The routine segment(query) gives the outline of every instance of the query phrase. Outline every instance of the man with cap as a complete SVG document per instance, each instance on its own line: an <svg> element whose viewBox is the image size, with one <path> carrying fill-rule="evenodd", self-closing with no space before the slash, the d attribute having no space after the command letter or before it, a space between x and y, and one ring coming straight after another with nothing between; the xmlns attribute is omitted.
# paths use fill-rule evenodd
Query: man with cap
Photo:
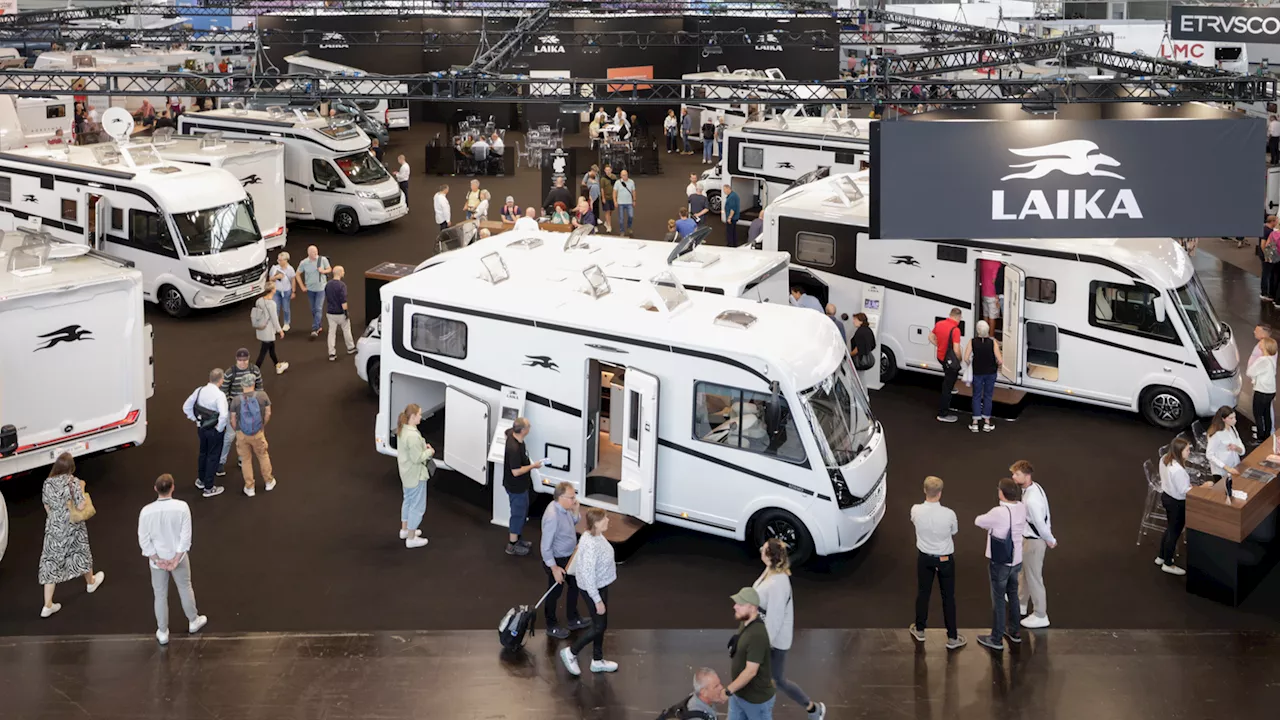
<svg viewBox="0 0 1280 720"><path fill-rule="evenodd" d="M243 377L248 376L253 377L257 390L263 390L264 386L262 374L258 366L251 363L249 349L240 347L235 354L235 364L225 370L221 388L227 397L228 407L235 398L239 397L243 389ZM225 476L225 466L229 453L236 443L236 432L231 422L227 422L224 431L224 442L220 453L219 468L217 472L218 477Z"/></svg>
<svg viewBox="0 0 1280 720"><path fill-rule="evenodd" d="M501 209L500 213L502 221L514 223L522 217L522 212L520 207L516 204L513 196L509 195L505 197L505 202Z"/></svg>
<svg viewBox="0 0 1280 720"><path fill-rule="evenodd" d="M776 697L776 690L772 679L771 660L771 649L768 632L760 612L760 598L755 588L745 587L731 597L734 604L735 619L741 623L739 631L730 642L732 681L726 685L724 691L729 700L729 717L747 720L771 720Z"/></svg>

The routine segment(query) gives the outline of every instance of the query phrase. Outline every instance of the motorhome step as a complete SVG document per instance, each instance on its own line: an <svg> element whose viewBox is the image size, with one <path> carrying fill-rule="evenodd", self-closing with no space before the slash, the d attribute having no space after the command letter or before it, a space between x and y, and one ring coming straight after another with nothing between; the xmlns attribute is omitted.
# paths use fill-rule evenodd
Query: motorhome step
<svg viewBox="0 0 1280 720"><path fill-rule="evenodd" d="M1027 392L1003 387L996 387L992 397L992 413L997 418L1007 420L1016 420L1026 406ZM972 387L961 383L956 383L958 392L953 395L951 405L952 409L968 414L972 409Z"/></svg>
<svg viewBox="0 0 1280 720"><path fill-rule="evenodd" d="M627 545L641 529L647 527L646 523L636 518L609 510L605 510L609 521L609 526L605 533L605 537L616 547ZM584 513L584 519L580 521L577 529L580 533L586 531Z"/></svg>

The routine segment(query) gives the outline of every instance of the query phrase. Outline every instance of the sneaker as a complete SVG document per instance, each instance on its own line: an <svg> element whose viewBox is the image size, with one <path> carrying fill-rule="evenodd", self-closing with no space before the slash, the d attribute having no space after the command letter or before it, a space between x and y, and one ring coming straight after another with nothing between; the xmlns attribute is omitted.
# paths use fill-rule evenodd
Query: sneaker
<svg viewBox="0 0 1280 720"><path fill-rule="evenodd" d="M207 616L203 615L199 615L195 620L189 623L188 631L190 635L198 632L207 624L208 620Z"/></svg>
<svg viewBox="0 0 1280 720"><path fill-rule="evenodd" d="M99 571L93 575L93 583L87 583L87 593L94 593L102 585L105 580L105 571Z"/></svg>
<svg viewBox="0 0 1280 720"><path fill-rule="evenodd" d="M403 540L408 539L410 531L406 529L401 529L399 532L399 538ZM413 530L414 537L421 537L421 530Z"/></svg>
<svg viewBox="0 0 1280 720"><path fill-rule="evenodd" d="M1026 604L1020 604L1020 616L1023 617L1027 616L1029 613L1029 606Z"/></svg>
<svg viewBox="0 0 1280 720"><path fill-rule="evenodd" d="M574 631L588 628L591 624L591 620L584 618L579 618L569 622L568 627L569 631Z"/></svg>
<svg viewBox="0 0 1280 720"><path fill-rule="evenodd" d="M62 607L60 603L54 603L49 606L42 606L41 613L40 612L42 618L47 618L58 612Z"/></svg>
<svg viewBox="0 0 1280 720"><path fill-rule="evenodd" d="M580 668L577 660L574 656L569 648L562 648L559 653L560 659L570 674L576 676L580 676Z"/></svg>
<svg viewBox="0 0 1280 720"><path fill-rule="evenodd" d="M1034 629L1045 628L1050 626L1050 622L1046 615L1042 616L1032 614L1022 619L1021 624L1023 628Z"/></svg>
<svg viewBox="0 0 1280 720"><path fill-rule="evenodd" d="M167 645L169 641L169 632L164 630L157 630L155 635L158 642L161 646Z"/></svg>
<svg viewBox="0 0 1280 720"><path fill-rule="evenodd" d="M225 465L221 465L215 473L217 477L226 477L226 472ZM199 482L197 479L197 485L199 488Z"/></svg>
<svg viewBox="0 0 1280 720"><path fill-rule="evenodd" d="M946 645L946 650L955 650L964 647L967 643L967 639L962 635L958 635L953 638L948 638Z"/></svg>
<svg viewBox="0 0 1280 720"><path fill-rule="evenodd" d="M551 626L546 630L546 634L551 637L558 639L565 639L569 637L570 631L565 627L556 625L558 626Z"/></svg>
<svg viewBox="0 0 1280 720"><path fill-rule="evenodd" d="M412 549L426 546L428 543L428 539L418 536L407 538L405 541L406 548Z"/></svg>
<svg viewBox="0 0 1280 720"><path fill-rule="evenodd" d="M352 347L348 347L345 353L349 356L353 356L356 352L356 348Z"/></svg>
<svg viewBox="0 0 1280 720"><path fill-rule="evenodd" d="M521 539L517 541L519 545L526 548L531 548L532 542L526 539Z"/></svg>
<svg viewBox="0 0 1280 720"><path fill-rule="evenodd" d="M982 429L985 432L990 432L994 430L995 426L993 422L989 419L987 419Z"/></svg>
<svg viewBox="0 0 1280 720"><path fill-rule="evenodd" d="M194 483L196 488L199 490L203 491L204 487L199 478L197 478Z"/></svg>
<svg viewBox="0 0 1280 720"><path fill-rule="evenodd" d="M1020 633L1010 631L1006 630L1003 635L1012 643L1017 644L1021 644L1022 640Z"/></svg>
<svg viewBox="0 0 1280 720"><path fill-rule="evenodd" d="M317 338L319 334L319 330L312 330L310 334L310 339L313 340L317 339Z"/></svg>
<svg viewBox="0 0 1280 720"><path fill-rule="evenodd" d="M1160 557L1156 557L1154 561L1154 564L1158 566L1162 566L1165 564L1162 558Z"/></svg>
<svg viewBox="0 0 1280 720"><path fill-rule="evenodd" d="M202 494L204 498L209 498L214 497L223 493L225 488L221 486L214 486L214 487L205 489Z"/></svg>
<svg viewBox="0 0 1280 720"><path fill-rule="evenodd" d="M1261 294L1260 293L1259 298L1263 300L1269 300L1270 298L1265 294Z"/></svg>
<svg viewBox="0 0 1280 720"><path fill-rule="evenodd" d="M289 362L281 362L276 365L276 371L278 375L282 374L289 369Z"/></svg>
<svg viewBox="0 0 1280 720"><path fill-rule="evenodd" d="M290 331L291 327L290 328L290 324L286 323L282 325L282 331L286 332L286 333Z"/></svg>
<svg viewBox="0 0 1280 720"><path fill-rule="evenodd" d="M926 636L924 631L920 629L913 623L908 628L910 634L916 641L922 643L926 641Z"/></svg>
<svg viewBox="0 0 1280 720"><path fill-rule="evenodd" d="M274 478L266 483L264 489L268 492L272 491L277 484Z"/></svg>
<svg viewBox="0 0 1280 720"><path fill-rule="evenodd" d="M256 496L256 491L254 487L244 487L243 490L244 495L251 498Z"/></svg>
<svg viewBox="0 0 1280 720"><path fill-rule="evenodd" d="M978 433L980 428L978 422L972 422L969 426L969 430L974 433Z"/></svg>
<svg viewBox="0 0 1280 720"><path fill-rule="evenodd" d="M328 356L328 360L332 362L337 360L337 355L335 354L331 354Z"/></svg>
<svg viewBox="0 0 1280 720"><path fill-rule="evenodd" d="M618 668L618 663L611 661L601 659L603 660L594 660L591 662L590 669L592 673L610 673L615 672Z"/></svg>
<svg viewBox="0 0 1280 720"><path fill-rule="evenodd" d="M997 652L1003 652L1004 648L1003 642L1000 638L989 635L981 635L977 637L977 642L984 647Z"/></svg>
<svg viewBox="0 0 1280 720"><path fill-rule="evenodd" d="M815 702L815 707L813 711L806 714L810 720L825 720L826 708L824 703Z"/></svg>
<svg viewBox="0 0 1280 720"><path fill-rule="evenodd" d="M958 417L955 415L940 415L936 418L939 422L950 423L954 423L958 421Z"/></svg>
<svg viewBox="0 0 1280 720"><path fill-rule="evenodd" d="M1177 576L1182 576L1186 575L1186 570L1173 564L1161 564L1161 570L1166 573Z"/></svg>
<svg viewBox="0 0 1280 720"><path fill-rule="evenodd" d="M524 556L528 555L530 551L529 548L519 544L513 544L509 543L506 547L505 553L509 555Z"/></svg>

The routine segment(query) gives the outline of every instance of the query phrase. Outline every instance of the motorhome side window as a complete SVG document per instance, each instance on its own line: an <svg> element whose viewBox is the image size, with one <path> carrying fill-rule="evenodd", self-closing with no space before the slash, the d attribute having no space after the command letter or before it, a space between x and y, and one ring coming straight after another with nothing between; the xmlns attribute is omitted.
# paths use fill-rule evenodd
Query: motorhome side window
<svg viewBox="0 0 1280 720"><path fill-rule="evenodd" d="M46 119L54 119L66 117L66 106L60 104L58 105L52 105L46 106Z"/></svg>
<svg viewBox="0 0 1280 720"><path fill-rule="evenodd" d="M410 345L416 351L460 359L465 359L467 355L467 325L459 321L422 314L414 314L411 320L411 330Z"/></svg>
<svg viewBox="0 0 1280 720"><path fill-rule="evenodd" d="M1177 342L1177 336L1167 316L1163 322L1157 321L1153 300L1158 294L1156 290L1144 285L1121 285L1098 281L1090 282L1090 293L1091 303L1089 321L1093 326L1168 342Z"/></svg>
<svg viewBox="0 0 1280 720"><path fill-rule="evenodd" d="M343 184L337 170L330 165L327 161L319 159L315 159L312 163L314 177L316 184L324 187L335 186L341 187Z"/></svg>
<svg viewBox="0 0 1280 720"><path fill-rule="evenodd" d="M796 236L796 248L795 257L796 261L803 264L824 267L833 267L835 263L835 240L833 236L807 232L798 232Z"/></svg>
<svg viewBox="0 0 1280 720"><path fill-rule="evenodd" d="M1025 278L1025 299L1030 302L1035 302L1049 304L1056 302L1056 281L1049 279L1037 278L1029 276Z"/></svg>
<svg viewBox="0 0 1280 720"><path fill-rule="evenodd" d="M0 202L8 203L12 203L12 178L7 176L0 176Z"/></svg>
<svg viewBox="0 0 1280 720"><path fill-rule="evenodd" d="M757 147L744 147L742 150L742 167L752 169L763 169L764 161L764 149Z"/></svg>
<svg viewBox="0 0 1280 720"><path fill-rule="evenodd" d="M123 210L119 208L110 208L110 225L112 230L123 230L124 226L123 214Z"/></svg>
<svg viewBox="0 0 1280 720"><path fill-rule="evenodd" d="M176 256L176 250L163 218L157 214L140 210L130 209L130 241L138 247L153 252L160 252Z"/></svg>
<svg viewBox="0 0 1280 720"><path fill-rule="evenodd" d="M694 430L695 438L704 442L746 450L798 463L805 461L804 447L795 427L794 420L784 400L780 398L782 426L772 439L766 430L766 415L771 398L770 394L699 381L695 384L694 407L695 417Z"/></svg>
<svg viewBox="0 0 1280 720"><path fill-rule="evenodd" d="M61 199L61 219L65 221L75 222L78 218L78 204L75 199Z"/></svg>

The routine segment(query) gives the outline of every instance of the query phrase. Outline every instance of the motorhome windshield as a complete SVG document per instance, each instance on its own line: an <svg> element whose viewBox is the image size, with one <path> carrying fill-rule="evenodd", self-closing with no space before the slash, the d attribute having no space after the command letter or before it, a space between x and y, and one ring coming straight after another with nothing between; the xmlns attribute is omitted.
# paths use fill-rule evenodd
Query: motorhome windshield
<svg viewBox="0 0 1280 720"><path fill-rule="evenodd" d="M262 237L247 201L243 201L208 209L191 212L174 214L175 223L188 255L195 256L210 255L254 244Z"/></svg>
<svg viewBox="0 0 1280 720"><path fill-rule="evenodd" d="M1197 276L1193 275L1188 283L1175 291L1184 321L1193 337L1204 349L1215 349L1225 342L1227 337L1223 330L1223 323L1217 315L1204 289Z"/></svg>
<svg viewBox="0 0 1280 720"><path fill-rule="evenodd" d="M828 468L840 467L852 461L865 449L873 434L874 421L865 400L865 394L856 376L850 360L847 356L833 374L800 396L812 423L818 431L819 445Z"/></svg>
<svg viewBox="0 0 1280 720"><path fill-rule="evenodd" d="M339 168L352 183L359 185L363 185L381 182L389 177L382 164L367 152L359 152L334 160Z"/></svg>

